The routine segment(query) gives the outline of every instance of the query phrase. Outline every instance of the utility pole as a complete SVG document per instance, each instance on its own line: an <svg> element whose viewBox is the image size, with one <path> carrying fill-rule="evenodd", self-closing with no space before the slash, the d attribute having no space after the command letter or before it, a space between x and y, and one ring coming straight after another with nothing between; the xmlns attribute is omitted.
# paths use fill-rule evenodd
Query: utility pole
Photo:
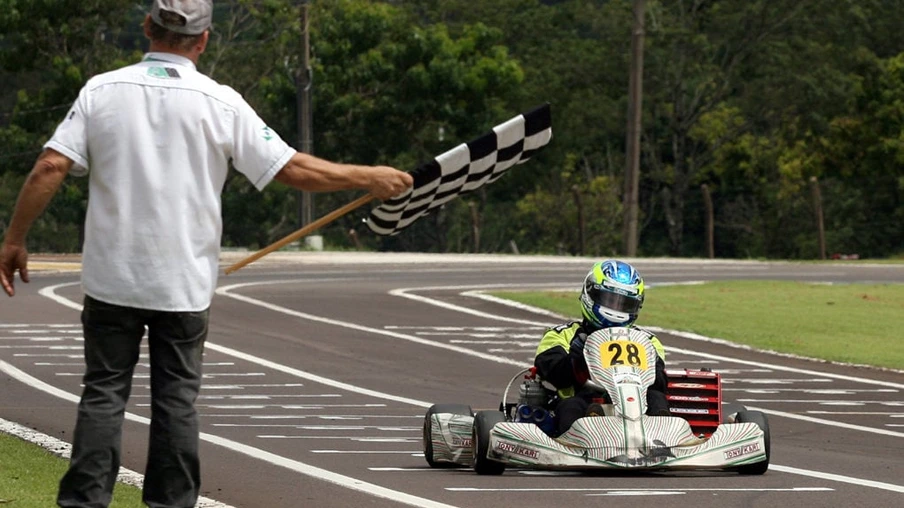
<svg viewBox="0 0 904 508"><path fill-rule="evenodd" d="M638 207L640 171L639 167L642 120L643 61L644 49L644 17L645 9L644 0L634 0L633 7L633 20L631 44L631 60L629 84L629 103L627 119L626 158L625 182L623 199L624 221L623 237L624 241L624 255L629 256L636 256L638 241Z"/></svg>
<svg viewBox="0 0 904 508"><path fill-rule="evenodd" d="M578 256L585 256L585 231L586 227L585 222L583 205L580 186L574 185L572 188L573 195L577 211L578 239Z"/></svg>
<svg viewBox="0 0 904 508"><path fill-rule="evenodd" d="M296 71L296 95L297 117L298 145L300 152L312 154L312 72L310 64L309 10L309 0L302 0L300 8L300 20L302 43L300 62ZM297 191L298 211L298 220L300 227L310 224L313 219L313 193L305 191Z"/></svg>
<svg viewBox="0 0 904 508"><path fill-rule="evenodd" d="M825 236L824 219L821 194L818 180L816 176L811 176L809 181L811 188L813 202L816 221L819 255L819 259L823 260L827 259L826 254L826 243Z"/></svg>
<svg viewBox="0 0 904 508"><path fill-rule="evenodd" d="M711 193L707 184L702 184L701 188L705 212L705 246L706 254L709 259L714 259L714 209L712 201Z"/></svg>

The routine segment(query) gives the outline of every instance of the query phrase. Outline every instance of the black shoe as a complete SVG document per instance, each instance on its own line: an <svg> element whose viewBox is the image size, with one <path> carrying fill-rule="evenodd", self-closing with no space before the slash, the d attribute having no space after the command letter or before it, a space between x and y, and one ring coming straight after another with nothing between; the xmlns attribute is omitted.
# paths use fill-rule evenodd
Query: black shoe
<svg viewBox="0 0 904 508"><path fill-rule="evenodd" d="M598 403L591 403L588 408L586 412L585 416L589 417L592 416L605 416L605 411L602 405Z"/></svg>
<svg viewBox="0 0 904 508"><path fill-rule="evenodd" d="M668 405L668 402L665 394L657 390L650 389L647 393L647 415L652 416L671 416Z"/></svg>

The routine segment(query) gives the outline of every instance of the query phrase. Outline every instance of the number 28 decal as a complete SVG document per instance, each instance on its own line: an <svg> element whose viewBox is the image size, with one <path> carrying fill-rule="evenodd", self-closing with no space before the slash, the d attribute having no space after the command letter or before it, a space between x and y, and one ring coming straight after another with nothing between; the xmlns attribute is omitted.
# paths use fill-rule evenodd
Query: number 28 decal
<svg viewBox="0 0 904 508"><path fill-rule="evenodd" d="M623 366L635 367L645 371L648 368L646 350L642 344L628 340L619 340L602 343L601 347L600 356L602 367L609 368Z"/></svg>

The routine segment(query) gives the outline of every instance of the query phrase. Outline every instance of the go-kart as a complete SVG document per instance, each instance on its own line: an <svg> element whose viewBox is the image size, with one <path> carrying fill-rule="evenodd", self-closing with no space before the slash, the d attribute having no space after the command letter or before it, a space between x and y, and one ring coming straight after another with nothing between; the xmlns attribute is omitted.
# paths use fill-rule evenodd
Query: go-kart
<svg viewBox="0 0 904 508"><path fill-rule="evenodd" d="M647 416L647 390L655 380L656 352L647 331L636 328L609 328L592 333L586 340L584 354L590 378L586 385L599 392L605 402L603 414L581 417L563 434L553 437L526 416L525 406L536 407L538 387L551 403L549 409L554 412L555 389L538 378L535 369L526 369L515 375L505 388L499 410L473 411L467 404L435 404L426 411L423 430L423 451L430 467L472 467L477 474L498 476L509 466L522 468L580 470L614 469L619 470L721 470L759 476L768 470L770 455L770 436L767 418L762 412L749 410L736 403L722 404L720 374L706 370L669 370L668 396L671 416ZM518 403L509 403L509 391L518 379L522 380Z"/></svg>

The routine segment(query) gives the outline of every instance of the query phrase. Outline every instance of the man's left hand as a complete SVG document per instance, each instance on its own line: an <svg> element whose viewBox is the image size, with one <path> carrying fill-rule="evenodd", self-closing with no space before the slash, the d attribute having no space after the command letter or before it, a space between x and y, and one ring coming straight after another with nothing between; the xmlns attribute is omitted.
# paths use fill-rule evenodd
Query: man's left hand
<svg viewBox="0 0 904 508"><path fill-rule="evenodd" d="M15 295L14 283L15 277L15 273L18 269L22 281L27 284L29 280L27 265L28 253L25 247L21 245L9 244L4 243L0 249L0 283L7 294L11 297Z"/></svg>

